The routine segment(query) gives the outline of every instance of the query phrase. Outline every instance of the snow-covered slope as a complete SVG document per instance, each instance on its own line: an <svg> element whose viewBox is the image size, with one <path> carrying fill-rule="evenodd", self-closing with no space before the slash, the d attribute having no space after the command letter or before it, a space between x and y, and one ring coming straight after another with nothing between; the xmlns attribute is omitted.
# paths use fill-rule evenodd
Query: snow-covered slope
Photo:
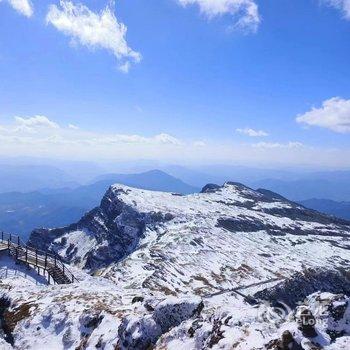
<svg viewBox="0 0 350 350"><path fill-rule="evenodd" d="M311 349L318 344L328 349L347 349L349 345L350 319L349 301L345 294L350 292L349 272L350 256L350 226L348 222L320 214L288 201L267 190L254 191L240 184L227 183L223 186L207 185L200 194L184 196L175 194L138 190L120 185L113 185L103 198L100 206L83 217L79 222L68 227L52 230L37 230L32 233L30 243L41 249L53 251L75 267L85 269L79 274L80 282L66 286L33 286L24 289L8 278L1 282L0 289L12 304L4 307L10 315L18 310L27 310L11 329L15 346L21 349L49 349L146 349L153 345L156 349L292 349ZM305 318L304 309L311 310L314 318L321 321L311 330L304 330L299 320ZM282 316L272 306L282 310ZM96 277L87 276L88 272Z"/></svg>
<svg viewBox="0 0 350 350"><path fill-rule="evenodd" d="M100 207L87 214L80 222L67 228L55 230L41 230L33 232L30 242L39 248L54 251L72 264L91 271L101 270L102 274L126 288L138 289L143 294L144 289L171 295L185 294L191 292L202 295L224 289L265 281L270 279L287 277L292 273L308 267L323 267L349 266L350 252L350 227L348 222L311 211L267 191L256 192L240 184L228 183L223 186L206 186L201 193L187 196L135 189L119 185L112 186L103 198Z"/></svg>
<svg viewBox="0 0 350 350"><path fill-rule="evenodd" d="M139 297L130 302L127 291L104 278L79 275L81 282L70 285L60 286L49 286L24 283L22 277L4 279L0 281L0 348L8 350L13 348L23 350L99 349L142 350L153 348L157 350L191 350L216 349L261 350L265 349L286 350L313 350L320 349L331 350L350 349L350 299L343 294L336 294L316 292L300 300L297 307L291 308L284 304L274 307L266 301L251 305L239 295L230 293L203 299L190 295L186 297Z"/></svg>

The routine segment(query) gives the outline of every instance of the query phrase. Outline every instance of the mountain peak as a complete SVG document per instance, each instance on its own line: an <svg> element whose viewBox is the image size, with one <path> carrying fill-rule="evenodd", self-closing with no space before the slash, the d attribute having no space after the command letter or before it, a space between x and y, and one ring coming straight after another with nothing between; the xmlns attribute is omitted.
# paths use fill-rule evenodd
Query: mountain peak
<svg viewBox="0 0 350 350"><path fill-rule="evenodd" d="M36 295L45 300L53 300L53 305L41 304L40 315L47 315L48 306L53 313L60 309L56 305L66 299L70 303L69 311L80 315L75 303L94 303L93 312L102 307L104 317L110 309L114 314L102 322L99 314L86 317L73 316L85 333L91 318L100 328L95 339L98 344L101 333L115 334L125 349L144 349L156 343L163 349L172 340L187 339L183 348L196 349L187 345L207 338L206 345L217 339L218 329L224 340L231 347L230 337L234 333L237 339L249 339L244 344L251 344L252 338L259 339L261 349L271 337L271 324L262 317L252 323L252 317L265 306L264 299L275 301L277 295L288 309L318 290L337 294L343 292L350 263L350 223L320 214L288 201L258 192L238 183L227 183L222 186L207 185L202 193L186 195L138 189L118 184L112 185L102 199L101 205L88 213L76 223L67 227L51 230L36 230L31 234L30 245L53 252L69 263L103 278L92 277L80 284L54 291L54 298L50 288L46 294L39 290ZM326 293L321 296L309 296L310 308L323 298L330 298L329 308L340 304L343 316L348 297ZM62 325L65 310L57 322ZM105 333L107 326L119 328L117 332L109 328ZM38 329L37 323L32 323L33 329ZM281 336L274 335L273 343ZM28 302L28 294L22 299Z"/></svg>
<svg viewBox="0 0 350 350"><path fill-rule="evenodd" d="M238 261L245 261L245 251L249 250L251 255L261 263L258 274L270 274L272 260L276 271L286 268L279 265L278 258L281 247L285 250L284 254L301 254L297 259L306 264L310 262L307 239L319 241L319 249L325 252L321 254L315 252L314 260L324 264L330 253L329 248L343 250L346 244L337 237L348 237L350 230L349 223L307 209L291 202L266 196L243 185L230 182L222 186L207 185L201 193L183 196L169 193L138 189L119 184L112 185L101 201L101 205L86 215L78 222L65 228L50 230L37 230L32 233L30 243L38 248L53 251L68 262L91 271L106 267L141 249L145 243L151 251L157 246L158 239L169 242L162 249L164 254L169 258L179 249L183 252L192 252L196 255L204 253L207 244L217 248L220 264L236 265ZM230 249L235 246L236 261L228 262L225 257L225 245ZM297 252L294 247L295 243L305 245L304 253ZM196 263L190 258L192 269L202 269L200 262ZM272 256L269 261L259 258L259 254ZM148 242L151 237L156 240L152 243ZM210 243L216 236L217 242ZM261 243L256 245L258 236ZM225 280L229 276L222 276Z"/></svg>

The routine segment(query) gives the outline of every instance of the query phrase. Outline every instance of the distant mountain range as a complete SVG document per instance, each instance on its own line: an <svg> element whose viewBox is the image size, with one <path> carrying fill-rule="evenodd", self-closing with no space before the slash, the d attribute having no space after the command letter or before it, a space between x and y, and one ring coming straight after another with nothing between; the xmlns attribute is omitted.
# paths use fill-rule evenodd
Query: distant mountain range
<svg viewBox="0 0 350 350"><path fill-rule="evenodd" d="M350 171L313 171L289 169L283 170L254 168L239 166L218 165L212 166L189 168L177 166L167 166L161 169L168 173L184 181L189 184L201 187L208 183L216 183L221 184L227 181L235 181L246 184L252 188L265 188L280 194L291 200L298 201L306 200L312 198L324 198L336 201L350 201Z"/></svg>
<svg viewBox="0 0 350 350"><path fill-rule="evenodd" d="M162 171L158 170L153 170L145 172L136 174L108 174L100 176L94 179L93 186L96 186L96 184L109 184L120 183L132 187L167 192L177 192L183 194L188 194L198 192L200 189L200 187L189 185L181 180Z"/></svg>
<svg viewBox="0 0 350 350"><path fill-rule="evenodd" d="M178 179L195 188L201 188L208 183L222 184L228 181L234 181L246 184L252 188L265 188L278 193L292 200L299 201L312 198L329 199L336 201L350 201L350 170L336 171L319 171L297 168L263 168L233 165L182 166L149 161L127 162L107 162L99 164L87 162L27 158L23 159L6 159L0 158L0 193L9 192L28 192L67 188L76 188L80 186L94 183L98 181L112 179L127 181L130 186L137 185L142 179L136 176L132 179L129 174L143 174L158 169ZM167 190L167 182L154 184L158 190Z"/></svg>
<svg viewBox="0 0 350 350"><path fill-rule="evenodd" d="M349 220L350 220L350 202L338 202L330 200L324 199L308 199L310 200L299 201L299 203L308 208L312 209L331 215Z"/></svg>
<svg viewBox="0 0 350 350"><path fill-rule="evenodd" d="M188 167L173 165L158 164L161 170L154 170L140 171L153 165L148 162L141 162L137 164L120 163L100 165L86 162L47 161L41 164L39 160L23 160L18 164L14 161L0 159L0 229L20 233L25 238L33 228L42 227L54 227L63 226L78 219L82 214L98 205L100 199L111 184L118 183L137 188L169 192L178 192L184 194L197 192L208 183L222 184L231 180L243 183L253 188L264 188L280 194L289 199L301 203L307 207L346 219L350 218L349 210L350 194L350 171L330 171L316 172L287 169L283 170L263 169L241 166L219 165ZM133 168L136 173L122 174L108 170L119 169L124 172Z"/></svg>
<svg viewBox="0 0 350 350"><path fill-rule="evenodd" d="M79 183L75 181L75 179L62 170L52 166L44 165L22 165L0 164L0 193L15 191L22 192L27 192L36 191L42 188L48 187L49 188L57 188L68 187L73 188L79 186Z"/></svg>
<svg viewBox="0 0 350 350"><path fill-rule="evenodd" d="M261 187L269 189L282 195L291 200L297 201L301 201L313 198L323 199L322 198L330 199L334 201L350 201L350 173L348 178L331 178L326 179L318 178L316 174L314 178L308 178L288 181L275 179L267 179L253 182L252 184L254 188Z"/></svg>
<svg viewBox="0 0 350 350"><path fill-rule="evenodd" d="M98 177L91 184L75 188L51 189L47 189L26 193L12 192L0 193L0 229L8 232L20 234L23 239L27 239L29 234L34 228L43 227L47 228L64 226L79 219L84 213L99 205L101 199L107 190L112 184L119 183L137 188L168 192L174 192L185 194L198 192L199 188L188 185L182 181L161 171L155 170L143 173L126 175L124 174L110 174Z"/></svg>

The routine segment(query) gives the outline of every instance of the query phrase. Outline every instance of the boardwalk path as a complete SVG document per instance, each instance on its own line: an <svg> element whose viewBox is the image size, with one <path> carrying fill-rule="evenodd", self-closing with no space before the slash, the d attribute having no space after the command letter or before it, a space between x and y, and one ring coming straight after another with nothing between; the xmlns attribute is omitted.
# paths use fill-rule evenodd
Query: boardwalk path
<svg viewBox="0 0 350 350"><path fill-rule="evenodd" d="M29 246L22 242L18 236L13 235L2 232L0 239L0 251L8 251L10 256L18 263L23 263L29 266L31 266L37 269L39 274L42 271L48 275L49 283L51 278L57 284L68 284L77 281L73 274L70 272L62 261L58 256L41 251Z"/></svg>

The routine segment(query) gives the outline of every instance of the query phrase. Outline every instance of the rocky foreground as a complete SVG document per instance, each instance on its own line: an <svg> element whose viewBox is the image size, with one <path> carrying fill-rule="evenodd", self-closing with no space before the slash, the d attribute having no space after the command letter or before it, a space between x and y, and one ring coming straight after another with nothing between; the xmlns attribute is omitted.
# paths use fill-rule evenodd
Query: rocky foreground
<svg viewBox="0 0 350 350"><path fill-rule="evenodd" d="M101 205L84 216L78 223L59 229L33 231L30 240L31 245L59 254L74 270L80 282L63 286L49 286L20 277L2 278L0 286L0 316L2 327L0 346L19 349L284 349L350 349L349 267L350 261L350 226L348 222L312 211L265 190L254 191L240 184L228 183L223 186L207 185L200 194L184 196L173 194L140 190L118 185L112 186L101 201Z"/></svg>

